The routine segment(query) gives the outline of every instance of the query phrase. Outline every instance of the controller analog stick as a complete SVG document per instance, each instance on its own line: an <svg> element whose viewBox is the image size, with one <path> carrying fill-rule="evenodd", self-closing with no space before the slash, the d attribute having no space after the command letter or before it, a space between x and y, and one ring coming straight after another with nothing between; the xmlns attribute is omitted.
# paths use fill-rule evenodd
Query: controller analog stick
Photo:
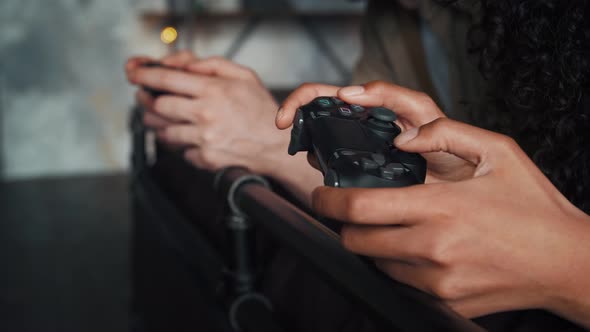
<svg viewBox="0 0 590 332"><path fill-rule="evenodd" d="M392 142L394 138L398 135L400 130L393 122L397 119L396 114L392 111L388 109L381 107L370 108L369 113L368 126L374 133L382 138L388 142Z"/></svg>
<svg viewBox="0 0 590 332"><path fill-rule="evenodd" d="M377 107L370 109L370 116L372 117L376 120L380 122L390 123L396 120L396 114L392 111L388 109L381 107Z"/></svg>

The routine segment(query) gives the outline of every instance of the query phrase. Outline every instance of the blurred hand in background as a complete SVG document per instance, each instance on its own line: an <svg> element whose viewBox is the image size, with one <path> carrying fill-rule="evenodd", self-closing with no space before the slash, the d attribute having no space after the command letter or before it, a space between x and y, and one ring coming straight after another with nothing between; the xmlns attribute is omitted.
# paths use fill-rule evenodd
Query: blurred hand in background
<svg viewBox="0 0 590 332"><path fill-rule="evenodd" d="M133 84L171 92L153 99L143 88L137 91L137 100L146 110L144 121L147 126L155 130L159 140L173 146L183 146L185 158L196 167L213 170L233 165L248 167L251 171L275 178L284 184L305 202L309 201L311 190L322 183L321 174L309 167L304 156L291 157L287 153L290 136L289 132L276 130L274 120L278 104L253 70L220 57L200 59L190 52L183 51L158 60L164 65L181 69L142 67L144 63L155 60L145 57L133 57L126 63L126 71L129 82Z"/></svg>

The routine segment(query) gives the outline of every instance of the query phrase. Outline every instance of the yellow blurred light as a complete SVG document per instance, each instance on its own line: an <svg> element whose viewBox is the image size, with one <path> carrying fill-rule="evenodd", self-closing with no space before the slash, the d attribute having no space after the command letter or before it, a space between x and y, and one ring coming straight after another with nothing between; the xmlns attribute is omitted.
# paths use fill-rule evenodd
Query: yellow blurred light
<svg viewBox="0 0 590 332"><path fill-rule="evenodd" d="M177 31L174 27L169 26L164 28L161 32L160 37L162 42L166 44L170 44L172 43L176 40L178 36L178 32Z"/></svg>

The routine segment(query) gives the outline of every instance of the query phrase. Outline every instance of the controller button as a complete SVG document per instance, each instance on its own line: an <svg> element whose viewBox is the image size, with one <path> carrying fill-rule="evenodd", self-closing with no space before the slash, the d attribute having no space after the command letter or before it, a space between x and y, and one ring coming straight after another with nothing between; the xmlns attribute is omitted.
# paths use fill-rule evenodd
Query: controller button
<svg viewBox="0 0 590 332"><path fill-rule="evenodd" d="M339 113L342 115L349 117L352 116L353 113L352 112L350 109L351 108L344 107L340 107L339 109Z"/></svg>
<svg viewBox="0 0 590 332"><path fill-rule="evenodd" d="M365 110L365 108L359 105L350 105L350 109L351 108L353 112L358 113L364 112Z"/></svg>
<svg viewBox="0 0 590 332"><path fill-rule="evenodd" d="M336 105L343 105L346 103L338 98L333 97L331 98L333 103Z"/></svg>
<svg viewBox="0 0 590 332"><path fill-rule="evenodd" d="M331 114L330 112L326 111L318 111L317 114L319 116L330 116Z"/></svg>
<svg viewBox="0 0 590 332"><path fill-rule="evenodd" d="M392 122L396 120L396 114L392 111L386 108L382 107L376 107L370 109L370 115L377 120L385 122Z"/></svg>
<svg viewBox="0 0 590 332"><path fill-rule="evenodd" d="M379 164L373 160L366 158L362 158L361 160L361 164L362 168L366 171L366 170L377 169L379 166Z"/></svg>
<svg viewBox="0 0 590 332"><path fill-rule="evenodd" d="M380 173L381 177L386 178L384 179L392 180L396 178L405 173L405 168L402 164L398 163L390 163L385 166L380 168Z"/></svg>
<svg viewBox="0 0 590 332"><path fill-rule="evenodd" d="M386 163L385 156L381 155L383 154L377 154L375 153L371 155L372 159L380 166L382 166Z"/></svg>
<svg viewBox="0 0 590 332"><path fill-rule="evenodd" d="M328 169L325 174L324 181L325 186L339 187L340 185L339 181L338 176L335 170L331 169Z"/></svg>
<svg viewBox="0 0 590 332"><path fill-rule="evenodd" d="M356 155L356 152L351 150L343 150L339 151L340 154L344 156L351 156Z"/></svg>
<svg viewBox="0 0 590 332"><path fill-rule="evenodd" d="M316 102L317 104L323 107L328 107L332 105L332 103L329 98L320 98L316 100Z"/></svg>

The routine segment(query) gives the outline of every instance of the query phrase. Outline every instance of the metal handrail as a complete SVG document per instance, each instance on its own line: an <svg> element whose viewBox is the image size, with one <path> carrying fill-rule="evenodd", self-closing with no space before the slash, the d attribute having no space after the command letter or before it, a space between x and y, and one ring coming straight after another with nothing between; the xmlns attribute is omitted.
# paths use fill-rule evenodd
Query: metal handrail
<svg viewBox="0 0 590 332"><path fill-rule="evenodd" d="M282 331L272 316L272 306L251 287L254 280L247 275L253 272L251 264L255 259L251 250L241 250L251 245L251 227L256 227L272 235L277 242L298 254L338 288L362 305L379 320L397 331L423 332L478 332L484 330L473 322L463 318L444 305L440 300L418 290L390 279L370 265L365 259L353 254L342 247L338 235L273 191L265 180L243 168L232 167L216 173L215 189L229 205L228 230L233 233L233 262L226 263L233 278L235 300L231 304L228 318L236 331L258 331L262 327L269 331ZM140 108L132 112L130 124L134 145L132 158L133 174L139 183L152 183L146 178L145 129L142 123ZM153 187L152 192L158 191Z"/></svg>

